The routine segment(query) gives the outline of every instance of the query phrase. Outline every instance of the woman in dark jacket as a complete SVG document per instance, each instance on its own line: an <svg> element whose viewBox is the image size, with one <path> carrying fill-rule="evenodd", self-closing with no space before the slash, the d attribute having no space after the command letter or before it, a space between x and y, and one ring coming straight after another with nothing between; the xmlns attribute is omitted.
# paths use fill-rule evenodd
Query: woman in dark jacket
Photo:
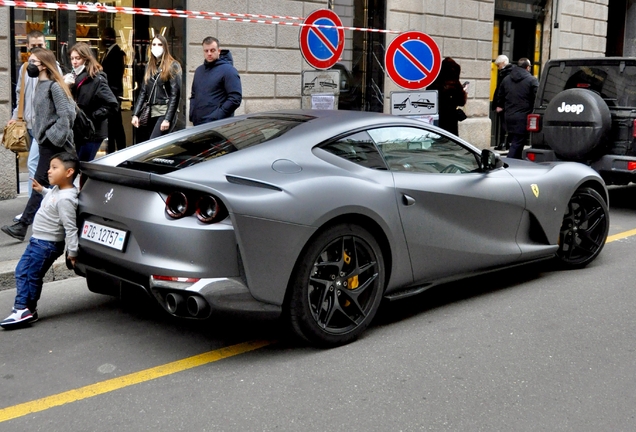
<svg viewBox="0 0 636 432"><path fill-rule="evenodd" d="M461 70L461 66L451 58L447 57L442 61L440 73L437 78L431 85L427 87L427 90L438 90L439 116L439 127L458 136L458 115L464 114L463 111L458 113L458 107L466 105L467 95L459 79Z"/></svg>
<svg viewBox="0 0 636 432"><path fill-rule="evenodd" d="M73 72L65 76L65 81L70 87L74 98L78 106L94 124L95 132L83 143L79 137L74 137L79 161L90 161L94 159L104 139L108 138L108 126L107 119L118 107L118 102L108 85L107 77L102 71L102 67L93 56L90 46L85 43L78 43L72 47L70 55Z"/></svg>
<svg viewBox="0 0 636 432"><path fill-rule="evenodd" d="M156 35L152 40L151 51L152 55L147 64L143 83L135 107L131 123L135 127L140 127L139 118L146 101L150 106L150 115L146 126L151 132L150 139L172 132L177 122L177 111L180 98L181 82L181 68L179 64L169 53L167 41L162 35Z"/></svg>

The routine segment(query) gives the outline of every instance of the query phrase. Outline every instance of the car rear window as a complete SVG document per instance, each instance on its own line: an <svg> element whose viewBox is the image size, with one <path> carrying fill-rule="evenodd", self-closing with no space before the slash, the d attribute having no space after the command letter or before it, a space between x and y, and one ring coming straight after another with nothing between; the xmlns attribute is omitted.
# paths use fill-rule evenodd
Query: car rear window
<svg viewBox="0 0 636 432"><path fill-rule="evenodd" d="M636 65L627 65L623 63L588 65L574 65L563 62L551 65L545 72L547 75L540 105L547 105L553 97L562 91L572 88L584 88L597 92L607 103L611 107L636 107Z"/></svg>
<svg viewBox="0 0 636 432"><path fill-rule="evenodd" d="M218 126L204 131L196 132L132 158L118 166L148 172L163 174L194 165L270 141L284 134L298 125L312 118L310 116L298 116L274 117L251 117Z"/></svg>

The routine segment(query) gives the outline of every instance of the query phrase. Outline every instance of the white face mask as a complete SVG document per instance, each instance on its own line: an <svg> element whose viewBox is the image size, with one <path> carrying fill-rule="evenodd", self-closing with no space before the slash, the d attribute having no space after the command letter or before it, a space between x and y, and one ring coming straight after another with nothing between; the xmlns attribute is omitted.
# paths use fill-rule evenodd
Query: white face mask
<svg viewBox="0 0 636 432"><path fill-rule="evenodd" d="M163 47L159 46L153 46L151 49L152 54L157 58L160 58L164 52Z"/></svg>
<svg viewBox="0 0 636 432"><path fill-rule="evenodd" d="M85 67L84 63L76 68L74 68L74 71L75 75L79 75L84 69Z"/></svg>

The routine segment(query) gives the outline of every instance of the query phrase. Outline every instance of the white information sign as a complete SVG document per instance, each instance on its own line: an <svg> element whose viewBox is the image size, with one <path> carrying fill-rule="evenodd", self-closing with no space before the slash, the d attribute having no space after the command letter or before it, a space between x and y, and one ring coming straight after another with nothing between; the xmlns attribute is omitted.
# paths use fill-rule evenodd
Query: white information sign
<svg viewBox="0 0 636 432"><path fill-rule="evenodd" d="M438 114L438 94L437 90L424 90L420 91L400 92L391 92L391 115L408 116L428 116Z"/></svg>

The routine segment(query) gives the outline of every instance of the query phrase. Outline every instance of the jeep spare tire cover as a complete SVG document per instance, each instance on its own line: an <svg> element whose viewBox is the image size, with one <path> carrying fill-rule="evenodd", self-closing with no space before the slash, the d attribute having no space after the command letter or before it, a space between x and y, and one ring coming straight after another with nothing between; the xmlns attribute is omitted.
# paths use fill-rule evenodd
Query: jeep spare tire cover
<svg viewBox="0 0 636 432"><path fill-rule="evenodd" d="M580 161L590 157L595 149L605 144L611 129L611 116L609 108L603 99L594 91L578 88L563 91L555 96L548 105L544 115L543 124L544 137L547 143L561 159Z"/></svg>

